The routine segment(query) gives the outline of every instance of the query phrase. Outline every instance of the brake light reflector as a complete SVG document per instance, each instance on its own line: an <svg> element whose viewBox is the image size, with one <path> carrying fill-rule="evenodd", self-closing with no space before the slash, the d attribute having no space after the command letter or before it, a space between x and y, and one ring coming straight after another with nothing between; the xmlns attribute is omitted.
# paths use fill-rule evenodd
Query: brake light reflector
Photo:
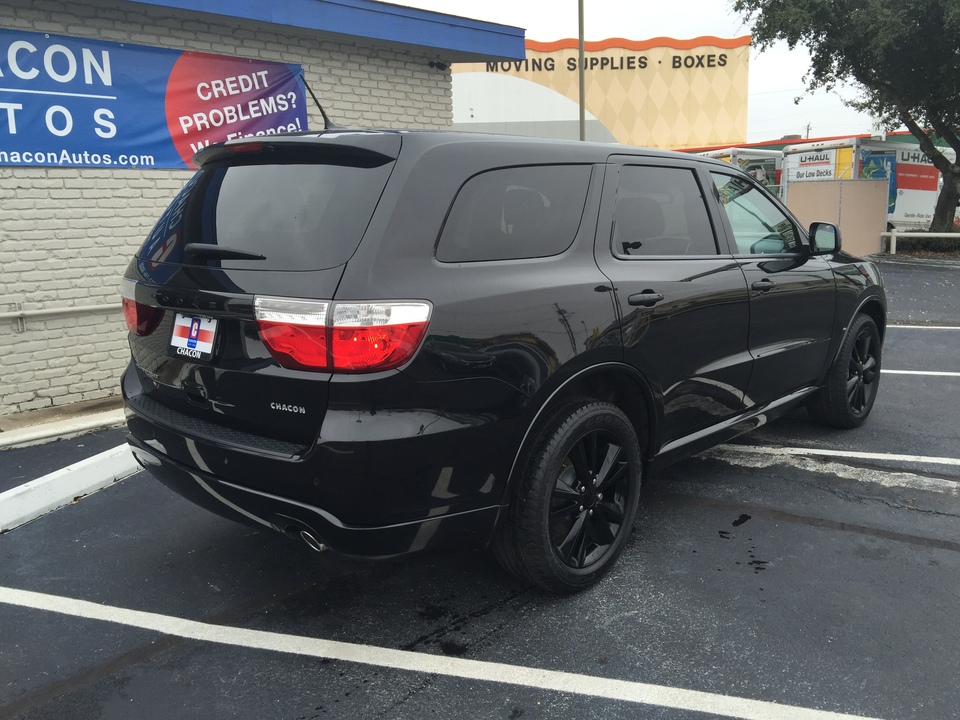
<svg viewBox="0 0 960 720"><path fill-rule="evenodd" d="M427 302L357 302L345 303L265 297L256 297L254 305L260 337L275 360L284 367L307 370L352 373L372 372L393 369L406 363L417 351L427 329L431 308Z"/></svg>
<svg viewBox="0 0 960 720"><path fill-rule="evenodd" d="M262 152L263 148L263 142L246 142L238 144L226 146L232 151L233 154L250 154Z"/></svg>
<svg viewBox="0 0 960 720"><path fill-rule="evenodd" d="M155 330L163 318L164 312L163 308L147 305L136 301L135 297L136 281L129 278L124 278L121 283L121 294L124 319L129 331L139 336L148 336Z"/></svg>

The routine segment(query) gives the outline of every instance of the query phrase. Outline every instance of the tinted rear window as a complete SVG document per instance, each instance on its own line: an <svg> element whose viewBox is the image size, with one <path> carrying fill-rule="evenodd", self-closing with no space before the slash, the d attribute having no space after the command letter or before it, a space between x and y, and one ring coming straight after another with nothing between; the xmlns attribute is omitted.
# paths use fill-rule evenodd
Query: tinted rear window
<svg viewBox="0 0 960 720"><path fill-rule="evenodd" d="M559 254L571 245L577 233L585 203L592 168L587 165L556 165L507 168L484 172L469 179L457 194L441 234L436 253L437 259L444 262L462 262L543 257Z"/></svg>
<svg viewBox="0 0 960 720"><path fill-rule="evenodd" d="M621 170L614 215L615 222L613 242L614 253L621 258L643 255L662 256L717 255L717 247L702 193L693 171L688 169L653 166L624 166Z"/></svg>
<svg viewBox="0 0 960 720"><path fill-rule="evenodd" d="M141 250L143 260L259 270L313 270L333 267L345 263L356 249L375 209L392 167L392 161L372 166L355 166L341 161L336 164L308 163L222 165L202 169L184 188L158 222ZM186 243L202 243L263 255L265 260L237 260L184 256L183 248Z"/></svg>

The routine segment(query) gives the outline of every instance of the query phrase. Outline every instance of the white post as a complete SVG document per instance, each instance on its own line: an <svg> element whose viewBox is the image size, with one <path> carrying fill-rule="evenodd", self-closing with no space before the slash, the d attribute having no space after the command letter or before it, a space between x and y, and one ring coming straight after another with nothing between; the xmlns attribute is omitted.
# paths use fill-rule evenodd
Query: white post
<svg viewBox="0 0 960 720"><path fill-rule="evenodd" d="M890 233L890 255L896 255L897 235L897 230L895 226Z"/></svg>
<svg viewBox="0 0 960 720"><path fill-rule="evenodd" d="M578 7L579 34L578 45L578 72L579 94L579 137L580 141L585 141L586 137L585 128L585 90L584 49L584 0L579 0Z"/></svg>

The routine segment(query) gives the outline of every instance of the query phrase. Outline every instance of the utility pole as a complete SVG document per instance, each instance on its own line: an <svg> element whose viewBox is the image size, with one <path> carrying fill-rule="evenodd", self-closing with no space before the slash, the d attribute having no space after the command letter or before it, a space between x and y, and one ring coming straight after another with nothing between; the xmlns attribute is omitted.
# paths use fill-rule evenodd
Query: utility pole
<svg viewBox="0 0 960 720"><path fill-rule="evenodd" d="M578 0L579 22L579 53L578 64L579 86L579 137L580 141L585 141L585 86L584 63L584 0Z"/></svg>

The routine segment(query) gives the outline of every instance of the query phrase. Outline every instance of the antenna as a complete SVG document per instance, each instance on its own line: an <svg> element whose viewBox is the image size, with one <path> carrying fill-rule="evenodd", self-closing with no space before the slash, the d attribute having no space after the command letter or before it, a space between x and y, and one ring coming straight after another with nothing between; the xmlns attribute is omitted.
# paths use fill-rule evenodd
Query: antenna
<svg viewBox="0 0 960 720"><path fill-rule="evenodd" d="M311 96L322 116L324 121L324 130L342 129L345 127L332 122L324 110L317 97L307 83L302 72L300 76L303 81L304 86Z"/></svg>

